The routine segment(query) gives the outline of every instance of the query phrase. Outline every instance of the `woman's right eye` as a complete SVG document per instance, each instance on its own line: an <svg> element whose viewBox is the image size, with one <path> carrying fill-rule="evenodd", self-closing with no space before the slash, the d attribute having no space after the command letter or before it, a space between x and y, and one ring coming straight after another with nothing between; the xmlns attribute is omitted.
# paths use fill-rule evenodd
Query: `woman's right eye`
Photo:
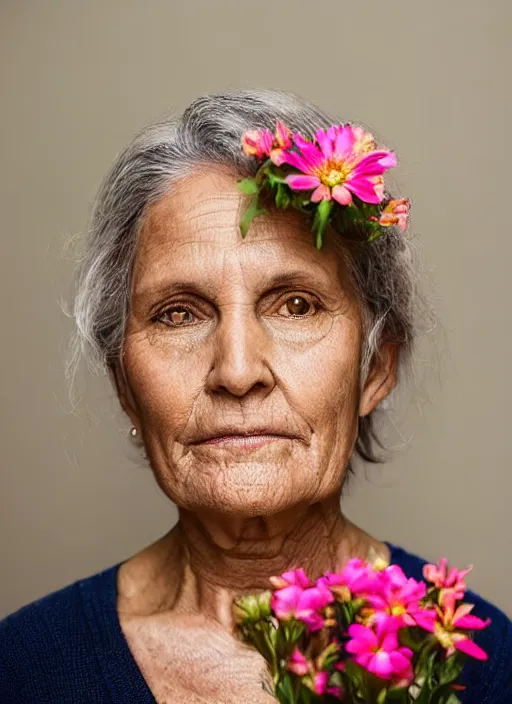
<svg viewBox="0 0 512 704"><path fill-rule="evenodd" d="M163 311L156 316L155 315L155 320L161 322L169 327L181 327L192 322L191 318L195 316L190 309L183 306L172 306Z"/></svg>

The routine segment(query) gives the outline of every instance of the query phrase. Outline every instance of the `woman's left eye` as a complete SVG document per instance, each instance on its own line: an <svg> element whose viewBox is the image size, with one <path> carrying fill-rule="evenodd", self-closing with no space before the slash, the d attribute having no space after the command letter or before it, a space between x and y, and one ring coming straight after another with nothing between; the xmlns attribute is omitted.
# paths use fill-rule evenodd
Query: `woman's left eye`
<svg viewBox="0 0 512 704"><path fill-rule="evenodd" d="M308 317L315 313L317 308L316 302L300 295L293 295L280 307L279 311L285 310L284 317Z"/></svg>

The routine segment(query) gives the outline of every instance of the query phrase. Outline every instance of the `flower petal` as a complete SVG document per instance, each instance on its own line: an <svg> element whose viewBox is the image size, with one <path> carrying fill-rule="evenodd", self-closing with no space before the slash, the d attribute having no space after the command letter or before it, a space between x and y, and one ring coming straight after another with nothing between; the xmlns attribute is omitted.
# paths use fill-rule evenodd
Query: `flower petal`
<svg viewBox="0 0 512 704"><path fill-rule="evenodd" d="M375 176L380 175L390 168L396 166L397 162L396 157L393 152L375 151L363 157L357 164L354 169L354 175Z"/></svg>
<svg viewBox="0 0 512 704"><path fill-rule="evenodd" d="M352 204L352 195L348 189L341 185L336 185L332 190L332 197L339 203L344 206Z"/></svg>
<svg viewBox="0 0 512 704"><path fill-rule="evenodd" d="M344 160L352 153L355 140L355 135L351 126L349 125L341 125L336 131L336 135L334 145L334 151L333 156L335 159Z"/></svg>
<svg viewBox="0 0 512 704"><path fill-rule="evenodd" d="M353 624L349 626L348 633L350 637L365 644L370 648L377 647L378 644L377 637L371 628L364 626L360 624Z"/></svg>
<svg viewBox="0 0 512 704"><path fill-rule="evenodd" d="M370 181L367 177L363 176L361 177L350 177L345 183L345 187L351 191L355 195L360 198L363 202L376 204L380 203L382 199L377 191L376 185Z"/></svg>
<svg viewBox="0 0 512 704"><path fill-rule="evenodd" d="M398 641L397 637L396 632L391 632L386 634L382 640L381 646L380 646L383 651L390 652L398 648Z"/></svg>
<svg viewBox="0 0 512 704"><path fill-rule="evenodd" d="M288 127L284 123L277 119L276 124L275 136L278 146L284 149L288 149L292 146L291 133Z"/></svg>
<svg viewBox="0 0 512 704"><path fill-rule="evenodd" d="M367 669L380 677L386 679L390 679L393 673L393 666L390 660L389 653L381 651L375 653L369 664Z"/></svg>
<svg viewBox="0 0 512 704"><path fill-rule="evenodd" d="M411 665L410 660L406 657L404 653L397 650L389 653L389 659L395 673L400 673L408 669ZM410 651L410 652L412 657L412 651Z"/></svg>
<svg viewBox="0 0 512 704"><path fill-rule="evenodd" d="M481 630L487 627L491 623L491 619L486 619L485 621L475 616L471 615L467 615L461 617L454 620L454 625L458 628L466 629L471 630Z"/></svg>
<svg viewBox="0 0 512 704"><path fill-rule="evenodd" d="M321 696L325 693L329 677L329 673L324 671L323 672L319 672L315 674L313 680L315 693Z"/></svg>
<svg viewBox="0 0 512 704"><path fill-rule="evenodd" d="M307 161L311 168L315 168L324 165L327 160L321 150L312 142L305 139L298 133L295 133L293 138L296 146L300 149L305 160Z"/></svg>
<svg viewBox="0 0 512 704"><path fill-rule="evenodd" d="M487 660L488 656L486 652L475 643L468 638L463 638L459 640L455 640L454 644L456 649L466 654L479 660Z"/></svg>
<svg viewBox="0 0 512 704"><path fill-rule="evenodd" d="M303 590L299 587L295 586L289 586L274 592L271 601L271 607L279 619L287 619L295 612L301 595Z"/></svg>
<svg viewBox="0 0 512 704"><path fill-rule="evenodd" d="M319 129L315 134L315 138L320 148L326 159L330 159L333 154L333 148L332 139L328 135L323 129Z"/></svg>
<svg viewBox="0 0 512 704"><path fill-rule="evenodd" d="M315 188L320 185L320 181L318 177L304 174L289 174L285 179L286 183L289 185L292 190L309 190Z"/></svg>
<svg viewBox="0 0 512 704"><path fill-rule="evenodd" d="M289 670L300 676L306 675L308 671L308 663L305 657L296 645L288 661L287 668Z"/></svg>
<svg viewBox="0 0 512 704"><path fill-rule="evenodd" d="M310 200L313 202L318 202L322 200L332 200L331 191L329 187L324 184L320 184L311 195Z"/></svg>
<svg viewBox="0 0 512 704"><path fill-rule="evenodd" d="M304 156L296 152L285 151L280 155L281 164L286 163L292 166L297 169L303 173L309 173L314 171L314 167L304 158Z"/></svg>

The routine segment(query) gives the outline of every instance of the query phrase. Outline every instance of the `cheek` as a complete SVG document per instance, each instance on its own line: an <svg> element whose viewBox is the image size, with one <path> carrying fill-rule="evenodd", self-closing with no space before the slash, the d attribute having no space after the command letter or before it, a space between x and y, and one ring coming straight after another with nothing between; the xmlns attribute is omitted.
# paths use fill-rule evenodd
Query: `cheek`
<svg viewBox="0 0 512 704"><path fill-rule="evenodd" d="M204 377L207 367L205 355L198 352L198 348L185 350L160 340L153 340L147 335L133 335L125 341L125 366L145 434L160 436L178 436L189 421L195 401L204 387Z"/></svg>
<svg viewBox="0 0 512 704"><path fill-rule="evenodd" d="M311 420L316 432L322 433L321 425L325 423L330 427L336 427L343 420L354 413L358 400L360 349L361 340L358 324L340 316L334 320L329 333L316 343L296 354L291 354L289 349L283 355L281 366L289 388L291 397Z"/></svg>

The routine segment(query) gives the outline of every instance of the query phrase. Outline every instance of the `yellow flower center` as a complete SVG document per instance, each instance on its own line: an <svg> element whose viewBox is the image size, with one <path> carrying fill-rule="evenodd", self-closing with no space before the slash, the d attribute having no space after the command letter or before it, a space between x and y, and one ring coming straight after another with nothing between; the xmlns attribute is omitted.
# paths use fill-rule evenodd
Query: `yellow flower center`
<svg viewBox="0 0 512 704"><path fill-rule="evenodd" d="M435 635L443 647L443 648L448 649L454 647L454 640L451 633L444 628L441 624L437 623L435 625Z"/></svg>
<svg viewBox="0 0 512 704"><path fill-rule="evenodd" d="M324 177L324 182L331 187L333 187L337 185L343 180L343 176L341 172L335 169L331 169Z"/></svg>
<svg viewBox="0 0 512 704"><path fill-rule="evenodd" d="M352 165L348 163L336 162L328 162L318 170L318 176L322 183L332 188L344 182L348 177L352 169Z"/></svg>
<svg viewBox="0 0 512 704"><path fill-rule="evenodd" d="M391 607L391 615L397 616L400 615L407 613L407 611L403 605L401 604L397 604Z"/></svg>

